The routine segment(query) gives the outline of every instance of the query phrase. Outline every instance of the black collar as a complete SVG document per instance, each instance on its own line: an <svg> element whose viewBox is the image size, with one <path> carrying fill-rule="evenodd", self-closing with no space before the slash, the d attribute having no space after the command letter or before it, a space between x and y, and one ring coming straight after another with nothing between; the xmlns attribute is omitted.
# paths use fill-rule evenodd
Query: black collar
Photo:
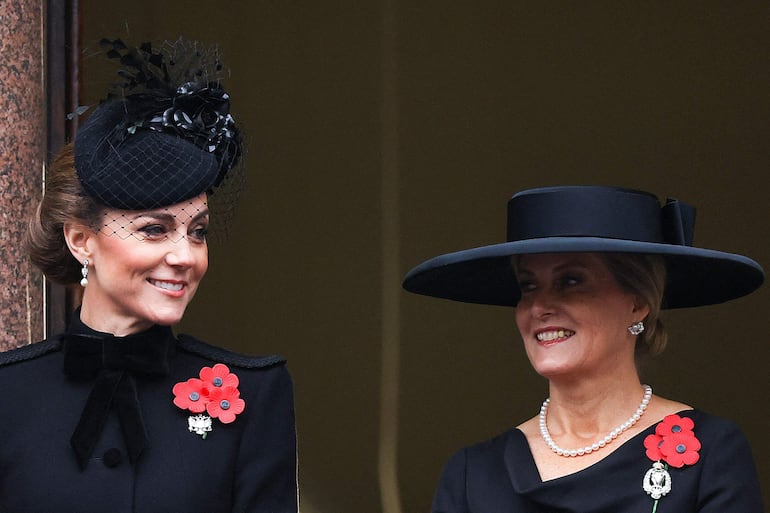
<svg viewBox="0 0 770 513"><path fill-rule="evenodd" d="M63 337L64 371L69 377L79 380L86 380L95 378L101 370L124 370L136 374L167 375L169 371L168 360L169 352L173 347L175 339L170 327L156 325L145 331L124 337L119 337L93 330L84 324L77 318Z"/></svg>
<svg viewBox="0 0 770 513"><path fill-rule="evenodd" d="M134 375L161 376L169 374L169 356L174 346L175 340L171 327L155 326L146 331L124 337L116 337L110 334L98 332L83 324L76 310L69 331L63 335L64 372L71 379L81 381L96 380L71 439L71 443L81 469L86 466L100 437L111 410L115 409L120 422L130 461L134 463L149 444L149 440L144 423L134 380Z"/></svg>

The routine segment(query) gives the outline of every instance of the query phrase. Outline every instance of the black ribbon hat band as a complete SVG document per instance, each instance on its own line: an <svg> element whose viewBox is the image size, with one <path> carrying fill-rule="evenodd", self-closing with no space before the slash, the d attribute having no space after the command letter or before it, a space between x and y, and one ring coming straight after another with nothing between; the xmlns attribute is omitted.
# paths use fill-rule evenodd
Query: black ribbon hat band
<svg viewBox="0 0 770 513"><path fill-rule="evenodd" d="M515 195L508 203L508 220L507 241L553 237L580 237L589 234L593 237L634 240L644 242L692 245L695 216L694 208L678 200L670 199L662 208L655 196L645 192L611 188L579 187L552 188L536 189Z"/></svg>
<svg viewBox="0 0 770 513"><path fill-rule="evenodd" d="M693 247L695 209L683 202L670 199L662 207L655 196L647 192L613 187L593 186L563 186L527 190L514 195L508 203L507 242L440 255L418 265L407 274L402 286L410 292L465 302L510 306L515 306L519 298L519 290L510 262L511 256L524 254L578 252L612 252L662 255L667 265L667 281L663 308L691 307L719 303L748 294L760 286L764 279L764 271L758 263L741 255Z"/></svg>

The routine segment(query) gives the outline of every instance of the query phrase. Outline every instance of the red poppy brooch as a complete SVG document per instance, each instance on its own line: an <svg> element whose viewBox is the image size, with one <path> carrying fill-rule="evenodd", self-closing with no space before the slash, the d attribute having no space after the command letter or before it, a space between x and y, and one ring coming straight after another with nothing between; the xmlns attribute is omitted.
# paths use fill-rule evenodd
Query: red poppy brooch
<svg viewBox="0 0 770 513"><path fill-rule="evenodd" d="M655 428L655 434L648 435L644 441L647 455L654 463L644 476L643 489L654 501L652 513L656 512L659 500L671 491L671 477L668 471L669 467L679 468L697 463L701 444L694 434L694 423L692 419L673 414L665 417Z"/></svg>
<svg viewBox="0 0 770 513"><path fill-rule="evenodd" d="M188 419L188 429L205 439L208 433L212 431L212 418L216 418L224 424L232 423L238 414L243 413L245 406L245 401L240 398L240 393L238 389L239 380L236 374L232 373L226 365L219 363L211 367L203 367L199 374L199 378L192 378L174 385L173 389L175 405L184 410L188 410L197 415L191 415Z"/></svg>

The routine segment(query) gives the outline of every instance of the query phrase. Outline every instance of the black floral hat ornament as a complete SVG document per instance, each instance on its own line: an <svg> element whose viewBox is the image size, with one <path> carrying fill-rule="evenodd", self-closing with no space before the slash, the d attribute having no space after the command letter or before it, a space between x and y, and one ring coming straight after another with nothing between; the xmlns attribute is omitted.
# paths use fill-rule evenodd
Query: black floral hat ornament
<svg viewBox="0 0 770 513"><path fill-rule="evenodd" d="M242 137L230 112L230 98L219 82L222 69L217 49L182 39L155 47L150 43L144 43L136 48L126 46L120 39L104 40L100 43L106 50L107 57L119 61L121 67L118 73L120 79L108 96L82 125L75 138L75 168L85 191L99 203L115 209L140 210L169 206L205 193L211 194L222 184L242 155Z"/></svg>
<svg viewBox="0 0 770 513"><path fill-rule="evenodd" d="M662 207L656 196L643 191L601 186L561 186L526 190L515 195L509 200L507 242L445 254L426 261L409 271L403 283L405 289L414 293L465 302L507 306L516 306L520 293L510 258L515 255L543 253L602 252L657 254L664 258L668 268L663 307L671 309L716 304L749 294L763 283L764 271L758 263L744 256L692 246L695 220L695 208L671 198Z"/></svg>

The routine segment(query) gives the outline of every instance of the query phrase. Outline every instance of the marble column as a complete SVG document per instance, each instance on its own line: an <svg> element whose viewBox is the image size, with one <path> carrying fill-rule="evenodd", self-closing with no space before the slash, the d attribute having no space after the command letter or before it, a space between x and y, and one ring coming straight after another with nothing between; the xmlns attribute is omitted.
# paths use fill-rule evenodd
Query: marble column
<svg viewBox="0 0 770 513"><path fill-rule="evenodd" d="M45 108L43 32L43 0L0 0L0 47L3 57L0 61L0 110L4 114L0 126L0 351L24 345L40 339L43 334L43 282L41 274L31 264L26 254L24 240L28 220L41 193L45 153Z"/></svg>

